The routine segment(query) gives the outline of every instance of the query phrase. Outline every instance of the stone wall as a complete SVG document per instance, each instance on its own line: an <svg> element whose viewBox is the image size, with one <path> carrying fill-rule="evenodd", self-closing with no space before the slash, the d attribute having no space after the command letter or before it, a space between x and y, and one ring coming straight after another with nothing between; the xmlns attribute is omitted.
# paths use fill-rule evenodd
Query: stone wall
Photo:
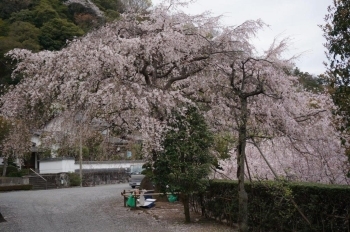
<svg viewBox="0 0 350 232"><path fill-rule="evenodd" d="M107 169L105 170L83 170L83 186L91 186L108 184L127 183L129 178L129 173L124 169Z"/></svg>
<svg viewBox="0 0 350 232"><path fill-rule="evenodd" d="M0 186L18 185L29 184L29 179L26 177L0 177Z"/></svg>

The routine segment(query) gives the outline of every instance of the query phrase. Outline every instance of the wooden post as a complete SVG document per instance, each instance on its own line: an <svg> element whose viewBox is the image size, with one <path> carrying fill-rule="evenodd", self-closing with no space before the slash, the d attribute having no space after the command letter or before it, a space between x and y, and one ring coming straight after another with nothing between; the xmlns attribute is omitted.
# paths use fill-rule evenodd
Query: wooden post
<svg viewBox="0 0 350 232"><path fill-rule="evenodd" d="M127 196L126 198L125 194L125 190L120 194L122 194L124 201L124 207L126 207Z"/></svg>
<svg viewBox="0 0 350 232"><path fill-rule="evenodd" d="M136 210L137 199L136 192L134 192L134 207Z"/></svg>

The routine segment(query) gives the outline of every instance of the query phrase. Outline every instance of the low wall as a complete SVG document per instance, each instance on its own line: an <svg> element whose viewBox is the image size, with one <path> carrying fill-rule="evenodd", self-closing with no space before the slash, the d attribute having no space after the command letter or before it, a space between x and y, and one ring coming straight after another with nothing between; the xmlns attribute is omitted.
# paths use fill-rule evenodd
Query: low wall
<svg viewBox="0 0 350 232"><path fill-rule="evenodd" d="M0 186L18 185L25 185L29 184L29 179L26 177L0 177Z"/></svg>
<svg viewBox="0 0 350 232"><path fill-rule="evenodd" d="M107 169L103 170L83 170L83 186L91 186L108 184L127 183L129 178L129 173L125 171L125 169ZM78 169L75 173L79 173Z"/></svg>
<svg viewBox="0 0 350 232"><path fill-rule="evenodd" d="M118 160L114 161L82 161L82 170L107 170L124 169L130 172L140 172L145 161L139 160ZM73 159L75 158L65 157L54 158L44 159L40 160L39 170L40 168L40 174L44 174L63 173L74 172L80 168L80 164Z"/></svg>

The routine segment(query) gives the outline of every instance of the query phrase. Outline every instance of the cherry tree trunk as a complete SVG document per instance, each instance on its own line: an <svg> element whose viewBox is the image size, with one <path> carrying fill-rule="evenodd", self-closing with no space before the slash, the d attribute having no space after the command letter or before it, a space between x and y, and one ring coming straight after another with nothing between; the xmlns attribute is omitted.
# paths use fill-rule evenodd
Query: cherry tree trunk
<svg viewBox="0 0 350 232"><path fill-rule="evenodd" d="M244 232L248 231L248 211L247 207L248 203L248 196L245 190L244 183L244 179L245 155L246 141L247 127L247 119L248 115L247 104L247 98L241 98L241 110L239 130L238 153L237 161L237 165L238 169L237 170L238 186L239 208L238 217L239 231Z"/></svg>

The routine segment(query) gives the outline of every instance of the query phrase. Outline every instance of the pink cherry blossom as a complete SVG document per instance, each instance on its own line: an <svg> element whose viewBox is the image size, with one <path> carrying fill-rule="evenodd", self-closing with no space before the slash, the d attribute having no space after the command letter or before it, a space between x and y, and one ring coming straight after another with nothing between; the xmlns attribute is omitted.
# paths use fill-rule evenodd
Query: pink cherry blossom
<svg viewBox="0 0 350 232"><path fill-rule="evenodd" d="M217 133L229 133L238 140L242 116L246 119L246 135L243 139L247 142L245 150L249 169L254 178L274 178L252 141L255 141L279 176L293 176L296 180L332 183L348 183L344 174L348 167L344 151L340 143L340 134L334 129L336 120L331 113L335 107L327 93L315 94L304 91L296 79L287 72L293 68L293 58L289 60L283 59L283 53L287 47L288 40L274 41L263 56L257 56L250 40L265 24L259 20L246 22L241 25L227 27L220 24L220 17L213 17L207 13L199 15L187 15L177 7L183 3L176 1L170 1L171 7L165 3L147 12L123 14L120 19L71 42L60 51L43 51L36 53L21 49L14 49L7 54L19 62L12 76L23 75L22 81L1 98L1 113L6 117L24 121L29 129L44 129L55 117L65 118L59 128L68 132L76 127L86 126L94 120L102 121L121 136L138 135L142 137L145 158L150 157L151 152L162 150L163 133L168 129L165 120L175 107L180 111L187 105L196 105L201 109L213 131ZM232 148L232 159L222 161L225 175L232 177L236 176L237 143ZM87 115L85 123L74 124L74 117L79 114ZM242 114L242 99L246 96L247 112Z"/></svg>

